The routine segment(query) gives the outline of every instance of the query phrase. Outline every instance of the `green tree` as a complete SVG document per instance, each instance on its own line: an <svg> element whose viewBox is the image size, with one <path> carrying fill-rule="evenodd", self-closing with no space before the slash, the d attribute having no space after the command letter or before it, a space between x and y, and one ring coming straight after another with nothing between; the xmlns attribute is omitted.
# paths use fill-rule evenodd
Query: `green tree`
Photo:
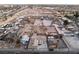
<svg viewBox="0 0 79 59"><path fill-rule="evenodd" d="M68 20L64 20L64 24L65 26L69 24Z"/></svg>
<svg viewBox="0 0 79 59"><path fill-rule="evenodd" d="M7 15L5 13L3 16L4 20L7 20Z"/></svg>
<svg viewBox="0 0 79 59"><path fill-rule="evenodd" d="M76 25L77 25L78 27L77 22L79 16L79 12L77 10L74 14L74 18L76 18L74 20Z"/></svg>

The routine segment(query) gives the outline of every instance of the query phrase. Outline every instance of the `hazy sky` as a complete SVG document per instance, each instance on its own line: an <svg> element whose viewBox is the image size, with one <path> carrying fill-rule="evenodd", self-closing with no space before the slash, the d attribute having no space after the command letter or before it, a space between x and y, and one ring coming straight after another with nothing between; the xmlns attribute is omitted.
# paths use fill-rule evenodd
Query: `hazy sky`
<svg viewBox="0 0 79 59"><path fill-rule="evenodd" d="M79 0L0 0L0 4L79 4Z"/></svg>

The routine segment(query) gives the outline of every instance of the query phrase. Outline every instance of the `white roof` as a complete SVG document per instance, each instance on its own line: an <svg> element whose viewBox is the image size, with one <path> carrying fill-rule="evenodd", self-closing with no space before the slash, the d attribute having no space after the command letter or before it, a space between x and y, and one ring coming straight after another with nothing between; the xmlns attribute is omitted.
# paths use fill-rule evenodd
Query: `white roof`
<svg viewBox="0 0 79 59"><path fill-rule="evenodd" d="M34 24L34 25L41 26L42 26L42 21L40 20L36 20Z"/></svg>
<svg viewBox="0 0 79 59"><path fill-rule="evenodd" d="M43 20L43 25L46 26L50 26L52 22L52 20Z"/></svg>
<svg viewBox="0 0 79 59"><path fill-rule="evenodd" d="M21 16L18 18L24 18L26 16Z"/></svg>
<svg viewBox="0 0 79 59"><path fill-rule="evenodd" d="M21 40L25 41L29 41L29 39L28 35L23 35Z"/></svg>

